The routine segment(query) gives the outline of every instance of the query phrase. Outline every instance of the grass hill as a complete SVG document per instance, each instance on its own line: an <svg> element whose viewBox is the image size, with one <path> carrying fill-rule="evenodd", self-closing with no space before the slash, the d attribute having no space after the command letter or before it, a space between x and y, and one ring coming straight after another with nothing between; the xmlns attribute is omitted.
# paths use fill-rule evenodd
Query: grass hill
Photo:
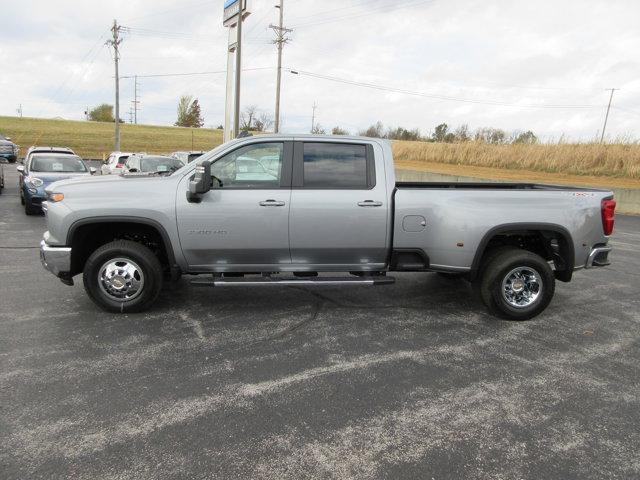
<svg viewBox="0 0 640 480"><path fill-rule="evenodd" d="M100 159L113 150L114 140L114 123L9 117L0 117L0 134L9 137L21 147L20 151L21 155L32 145L49 145L70 147L81 157L89 159ZM202 128L197 129L143 125L121 124L121 151L145 151L151 153L168 153L179 150L209 150L222 143L222 131Z"/></svg>

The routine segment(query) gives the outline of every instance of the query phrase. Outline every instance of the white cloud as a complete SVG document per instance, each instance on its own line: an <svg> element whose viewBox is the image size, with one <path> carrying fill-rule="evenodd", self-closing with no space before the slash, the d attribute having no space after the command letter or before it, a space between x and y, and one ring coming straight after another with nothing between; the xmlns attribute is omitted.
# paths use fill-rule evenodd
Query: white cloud
<svg viewBox="0 0 640 480"><path fill-rule="evenodd" d="M640 49L639 2L632 0L542 0L535 2L496 0L404 0L329 0L322 2L285 0L285 25L295 27L284 53L284 65L303 71L413 91L490 103L480 104L440 100L365 88L302 75L283 74L282 114L285 131L308 131L313 101L318 102L317 119L326 129L338 124L354 132L380 120L389 126L419 127L425 133L443 121L455 126L466 122L470 127L495 126L509 130L530 129L545 137L593 138L602 125L609 87L618 87L608 128L611 135L640 136L640 64L635 53ZM226 70L226 29L221 26L222 0L153 1L145 0L96 3L70 0L57 2L25 1L3 7L3 24L10 26L3 34L0 57L4 72L0 77L0 114L12 115L20 102L26 116L81 118L84 107L113 101L113 62L104 44L113 18L135 30L123 37L121 71L125 75ZM203 76L140 78L141 122L173 124L178 96L187 93L199 98L207 126L223 123L225 74ZM275 49L268 25L278 20L273 1L252 0L252 13L245 22L244 68L275 66ZM246 71L243 75L242 103L274 111L275 69ZM133 94L133 81L122 79L121 112L125 120ZM594 105L589 108L534 108L521 105ZM495 102L522 106L490 105Z"/></svg>

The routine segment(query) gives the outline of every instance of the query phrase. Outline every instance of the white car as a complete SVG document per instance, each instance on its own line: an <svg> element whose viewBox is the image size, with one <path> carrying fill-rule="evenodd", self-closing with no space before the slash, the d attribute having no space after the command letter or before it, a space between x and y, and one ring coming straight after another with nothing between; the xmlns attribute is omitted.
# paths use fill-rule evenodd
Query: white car
<svg viewBox="0 0 640 480"><path fill-rule="evenodd" d="M120 174L125 172L125 164L127 160L133 153L127 152L112 152L109 156L106 162L101 167L101 175L116 174Z"/></svg>

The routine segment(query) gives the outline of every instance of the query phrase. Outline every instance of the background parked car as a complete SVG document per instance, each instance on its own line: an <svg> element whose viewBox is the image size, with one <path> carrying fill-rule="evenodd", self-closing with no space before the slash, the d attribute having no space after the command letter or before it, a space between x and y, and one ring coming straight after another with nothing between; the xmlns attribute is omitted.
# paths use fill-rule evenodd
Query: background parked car
<svg viewBox="0 0 640 480"><path fill-rule="evenodd" d="M201 156L206 152L202 151L176 151L171 154L171 156L180 160L185 164L189 163L193 161Z"/></svg>
<svg viewBox="0 0 640 480"><path fill-rule="evenodd" d="M4 167L1 163L0 165L0 194L1 194L4 187Z"/></svg>
<svg viewBox="0 0 640 480"><path fill-rule="evenodd" d="M166 156L141 154L132 154L127 160L124 167L126 172L135 173L172 173L185 165L180 159Z"/></svg>
<svg viewBox="0 0 640 480"><path fill-rule="evenodd" d="M11 164L17 161L19 149L17 145L12 142L10 138L0 135L0 158L6 158Z"/></svg>
<svg viewBox="0 0 640 480"><path fill-rule="evenodd" d="M29 154L24 164L18 166L20 199L25 208L25 214L30 215L40 212L42 203L46 198L45 188L52 182L75 177L92 175L97 170L93 167L89 168L80 157L72 153L53 151L36 151Z"/></svg>
<svg viewBox="0 0 640 480"><path fill-rule="evenodd" d="M101 175L115 174L119 174L125 172L124 166L127 160L132 153L130 152L112 152L109 156L106 162L101 167Z"/></svg>

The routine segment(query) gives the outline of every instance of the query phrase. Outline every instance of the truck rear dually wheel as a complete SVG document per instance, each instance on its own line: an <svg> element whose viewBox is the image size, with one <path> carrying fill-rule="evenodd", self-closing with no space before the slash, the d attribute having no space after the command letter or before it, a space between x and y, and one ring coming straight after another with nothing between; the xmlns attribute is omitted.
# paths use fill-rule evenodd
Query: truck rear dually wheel
<svg viewBox="0 0 640 480"><path fill-rule="evenodd" d="M83 275L83 281L86 292L96 304L106 311L126 313L131 312L138 312L148 309L157 298L162 287L163 279L162 267L157 257L145 246L135 242L126 240L116 240L100 247L93 252L85 264Z"/></svg>
<svg viewBox="0 0 640 480"><path fill-rule="evenodd" d="M482 270L477 286L483 302L492 313L500 317L512 320L525 320L535 317L545 309L553 298L555 287L555 278L552 270L546 260L532 252L516 248L504 248L489 257Z"/></svg>

